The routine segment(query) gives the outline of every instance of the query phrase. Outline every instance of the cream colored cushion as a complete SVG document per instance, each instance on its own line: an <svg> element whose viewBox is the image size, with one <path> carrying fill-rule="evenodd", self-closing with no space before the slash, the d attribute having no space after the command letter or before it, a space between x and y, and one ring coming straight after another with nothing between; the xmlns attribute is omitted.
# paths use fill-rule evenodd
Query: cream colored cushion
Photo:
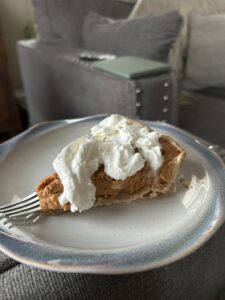
<svg viewBox="0 0 225 300"><path fill-rule="evenodd" d="M167 12L173 10L178 10L183 17L184 21L182 30L173 47L170 54L170 61L171 65L175 70L179 71L182 76L183 72L183 64L184 58L186 54L188 35L188 17L190 12L193 11L210 14L221 13L225 13L225 0L139 0L132 11L129 17L130 18L148 14L149 13L160 13Z"/></svg>
<svg viewBox="0 0 225 300"><path fill-rule="evenodd" d="M189 90L199 90L207 88L216 88L225 89L225 14L200 14L195 12L190 15L190 31L187 55L188 59L185 68L185 79L183 82L184 87Z"/></svg>

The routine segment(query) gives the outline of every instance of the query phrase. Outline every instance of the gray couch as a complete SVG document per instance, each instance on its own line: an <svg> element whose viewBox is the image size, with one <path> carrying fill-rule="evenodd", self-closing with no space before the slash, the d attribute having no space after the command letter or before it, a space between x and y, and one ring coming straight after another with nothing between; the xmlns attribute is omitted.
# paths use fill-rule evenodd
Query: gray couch
<svg viewBox="0 0 225 300"><path fill-rule="evenodd" d="M31 125L42 121L66 118L73 118L102 113L118 113L140 118L155 120L164 120L176 125L178 116L177 87L177 81L175 73L171 72L136 80L130 80L99 71L93 68L90 63L85 63L79 60L79 55L82 51L81 29L84 16L91 10L113 18L123 18L127 16L133 5L114 0L91 0L87 1L79 0L68 1L52 0L45 1L41 0L33 0L40 32L40 40L19 41L18 46L19 58Z"/></svg>

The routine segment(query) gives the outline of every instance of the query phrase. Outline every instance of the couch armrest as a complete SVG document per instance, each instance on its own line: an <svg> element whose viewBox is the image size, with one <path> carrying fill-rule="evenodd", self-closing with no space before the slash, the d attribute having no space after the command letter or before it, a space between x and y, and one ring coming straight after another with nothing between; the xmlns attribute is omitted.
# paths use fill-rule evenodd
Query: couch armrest
<svg viewBox="0 0 225 300"><path fill-rule="evenodd" d="M136 81L127 79L97 70L89 63L79 61L79 55L82 49L46 44L34 40L32 41L19 41L18 46L19 58L31 124L43 121L56 119L80 117L94 114L105 113L118 113L133 117L139 116L146 119L159 120L165 119L172 123L176 123L175 108L172 109L175 95L173 89L175 87L172 74L163 74L159 76L144 78ZM162 97L168 95L168 101ZM165 108L170 109L165 113ZM138 93L141 89L142 93Z"/></svg>
<svg viewBox="0 0 225 300"><path fill-rule="evenodd" d="M160 75L143 78L136 81L136 88L137 98L136 102L137 110L137 114L143 119L153 120L157 120L164 121L176 125L178 120L179 107L178 94L178 79L176 73L172 71L171 72L160 74Z"/></svg>

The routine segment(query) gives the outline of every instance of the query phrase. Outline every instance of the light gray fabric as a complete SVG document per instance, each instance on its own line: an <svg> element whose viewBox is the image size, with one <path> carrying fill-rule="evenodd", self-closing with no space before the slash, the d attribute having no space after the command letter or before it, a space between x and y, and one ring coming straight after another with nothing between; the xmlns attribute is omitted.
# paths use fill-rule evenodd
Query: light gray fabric
<svg viewBox="0 0 225 300"><path fill-rule="evenodd" d="M183 104L180 108L179 119L178 123L179 127L183 128L196 135L208 140L209 142L220 145L220 146L225 148L225 136L224 132L225 124L225 94L222 98L215 95L206 94L207 91L202 91L200 92L182 92L182 102Z"/></svg>
<svg viewBox="0 0 225 300"><path fill-rule="evenodd" d="M169 93L169 101L172 107L177 106L176 89L176 85L172 83L170 73L163 75L150 77L136 82L132 80L128 80L93 68L90 63L83 63L78 60L79 53L83 50L74 48L56 45L49 45L36 41L21 41L18 48L21 68L31 125L44 121L58 119L81 117L95 114L106 113L120 113L132 117L136 117L138 113L136 105L136 88L139 84L143 90L139 97L144 104L140 115L147 119L157 120L166 119L170 122L175 124L177 117L175 110L171 109L166 116L161 112L164 106L163 93ZM170 88L163 90L165 80L170 83Z"/></svg>
<svg viewBox="0 0 225 300"><path fill-rule="evenodd" d="M71 45L81 46L81 30L84 17L88 11L93 10L100 13L103 13L108 16L115 18L126 17L129 13L134 4L122 3L118 1L110 0L33 0L35 11L36 19L38 24L40 35L41 40L47 43L59 43L63 42L64 44Z"/></svg>
<svg viewBox="0 0 225 300"><path fill-rule="evenodd" d="M225 0L141 0L136 3L134 8L131 13L130 17L132 18L144 15L148 13L162 13L167 12L173 10L178 10L183 18L183 24L181 32L174 45L171 49L170 58L170 63L173 68L179 72L181 77L183 77L184 69L184 59L186 56L186 51L188 43L188 28L189 20L188 16L191 11L196 11L201 13L212 14L225 14Z"/></svg>
<svg viewBox="0 0 225 300"><path fill-rule="evenodd" d="M135 116L136 112L134 87L132 81L122 80L91 68L89 64L80 62L78 56L81 50L72 48L49 45L40 43L24 42L25 47L19 47L22 76L24 80L24 84L29 113L30 121L32 125L42 121L69 118L82 117L95 114L104 113L115 113L119 111L130 116Z"/></svg>
<svg viewBox="0 0 225 300"><path fill-rule="evenodd" d="M136 82L132 80L128 80L96 70L87 63L81 63L78 58L82 50L81 33L84 16L91 10L115 18L125 17L130 11L133 5L114 0L33 0L40 31L40 41L32 41L20 42L18 47L19 59L26 97L30 121L30 125L45 121L58 119L79 117L102 113L120 113L129 116L134 117L138 116L138 109L136 105L137 98L136 89ZM145 118L156 120L165 119L174 124L177 119L177 107L177 99L174 98L177 94L177 88L176 84L172 83L170 91L170 99L172 108L166 116L161 112L164 106L159 89L155 89L152 85L163 86L164 76L155 76L143 81L143 85L144 89L140 97L147 107L141 107L141 112ZM170 82L172 74L167 74L168 81ZM165 43L169 43L169 34L168 39ZM179 19L179 16L173 17ZM169 25L165 23L164 26Z"/></svg>
<svg viewBox="0 0 225 300"><path fill-rule="evenodd" d="M141 79L136 82L137 87L143 91L137 99L142 104L139 110L139 114L142 119L155 120L164 120L172 124L177 124L177 120L179 113L178 90L178 82L177 77L175 73L167 73L151 78L151 84L148 83L150 82L149 78L145 78Z"/></svg>
<svg viewBox="0 0 225 300"><path fill-rule="evenodd" d="M113 20L99 15L93 12L88 13L84 21L83 28L83 44L85 48L108 53L112 53L118 55L133 55L163 61L167 61L170 48L180 30L182 23L182 18L177 11L171 12L159 15L150 15L138 18L126 20Z"/></svg>
<svg viewBox="0 0 225 300"><path fill-rule="evenodd" d="M201 299L208 300L221 300L225 298L218 298L224 294L225 286L225 252L223 246L225 242L225 225L202 247L194 253L185 258L170 265L157 269L130 275L104 275L74 274L56 273L33 268L21 264L12 268L7 271L0 274L0 299L8 300L15 299L20 300L41 299L58 300L56 299L103 300L122 300L126 299L135 300L144 300L148 299L155 300L197 300Z"/></svg>
<svg viewBox="0 0 225 300"><path fill-rule="evenodd" d="M203 15L196 13L190 15L190 32L185 75L184 84L185 88L192 90L214 87L215 88L225 88L225 14L221 15Z"/></svg>

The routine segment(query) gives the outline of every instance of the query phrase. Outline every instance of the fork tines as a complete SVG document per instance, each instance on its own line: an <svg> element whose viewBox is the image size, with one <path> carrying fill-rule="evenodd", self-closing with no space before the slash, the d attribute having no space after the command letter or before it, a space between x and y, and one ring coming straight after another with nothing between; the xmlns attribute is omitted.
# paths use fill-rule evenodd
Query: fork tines
<svg viewBox="0 0 225 300"><path fill-rule="evenodd" d="M31 216L35 214L35 220L37 216L37 215L41 210L40 206L39 199L36 193L32 193L32 194L18 201L11 204L5 205L0 207L0 219L4 219L5 218L11 221L19 221L19 220L23 221L28 220Z"/></svg>

